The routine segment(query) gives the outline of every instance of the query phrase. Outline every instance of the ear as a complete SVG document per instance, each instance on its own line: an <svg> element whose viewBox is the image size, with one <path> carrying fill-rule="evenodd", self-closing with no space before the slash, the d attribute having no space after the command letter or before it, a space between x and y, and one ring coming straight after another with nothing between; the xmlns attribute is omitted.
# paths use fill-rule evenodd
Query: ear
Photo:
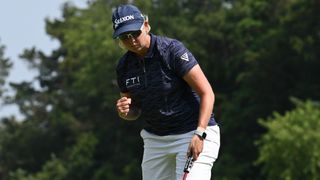
<svg viewBox="0 0 320 180"><path fill-rule="evenodd" d="M145 21L144 24L145 29L146 27L146 31L147 35L151 30L151 27L148 21Z"/></svg>
<svg viewBox="0 0 320 180"><path fill-rule="evenodd" d="M118 44L121 49L125 50L126 49L122 41L120 39L118 43Z"/></svg>
<svg viewBox="0 0 320 180"><path fill-rule="evenodd" d="M151 30L151 27L148 23L148 34Z"/></svg>

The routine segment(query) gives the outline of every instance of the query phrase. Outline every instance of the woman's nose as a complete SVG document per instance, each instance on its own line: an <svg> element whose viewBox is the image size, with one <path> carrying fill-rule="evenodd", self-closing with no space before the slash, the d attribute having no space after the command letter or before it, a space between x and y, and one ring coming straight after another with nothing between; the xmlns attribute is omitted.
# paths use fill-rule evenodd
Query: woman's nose
<svg viewBox="0 0 320 180"><path fill-rule="evenodd" d="M135 42L136 40L132 35L128 37L131 42Z"/></svg>

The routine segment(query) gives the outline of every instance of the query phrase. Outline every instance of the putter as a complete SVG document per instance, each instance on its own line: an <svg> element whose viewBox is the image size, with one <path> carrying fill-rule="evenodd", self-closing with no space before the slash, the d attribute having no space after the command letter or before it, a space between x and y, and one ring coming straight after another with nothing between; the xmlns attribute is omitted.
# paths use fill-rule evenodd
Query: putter
<svg viewBox="0 0 320 180"><path fill-rule="evenodd" d="M193 158L192 156L188 156L188 158L184 167L184 173L183 180L186 180L187 176L191 169L193 165L193 161L194 163Z"/></svg>

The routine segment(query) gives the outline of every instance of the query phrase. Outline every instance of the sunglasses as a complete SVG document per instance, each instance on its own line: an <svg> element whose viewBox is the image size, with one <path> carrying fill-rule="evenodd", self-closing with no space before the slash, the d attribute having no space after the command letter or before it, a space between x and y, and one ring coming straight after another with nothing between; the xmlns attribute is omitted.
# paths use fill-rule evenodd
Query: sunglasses
<svg viewBox="0 0 320 180"><path fill-rule="evenodd" d="M119 35L118 39L119 38L121 40L126 40L134 38L134 39L138 37L139 37L142 32L141 30L137 30L139 31L135 31L127 32L123 34Z"/></svg>

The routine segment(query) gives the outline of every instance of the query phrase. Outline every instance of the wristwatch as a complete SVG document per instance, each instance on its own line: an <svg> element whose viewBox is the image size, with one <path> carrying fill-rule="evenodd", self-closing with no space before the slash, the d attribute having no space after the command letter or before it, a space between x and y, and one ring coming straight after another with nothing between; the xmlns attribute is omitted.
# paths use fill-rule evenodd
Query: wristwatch
<svg viewBox="0 0 320 180"><path fill-rule="evenodd" d="M198 130L195 130L194 134L197 135L203 140L205 139L207 135L205 131L203 131L196 129Z"/></svg>

